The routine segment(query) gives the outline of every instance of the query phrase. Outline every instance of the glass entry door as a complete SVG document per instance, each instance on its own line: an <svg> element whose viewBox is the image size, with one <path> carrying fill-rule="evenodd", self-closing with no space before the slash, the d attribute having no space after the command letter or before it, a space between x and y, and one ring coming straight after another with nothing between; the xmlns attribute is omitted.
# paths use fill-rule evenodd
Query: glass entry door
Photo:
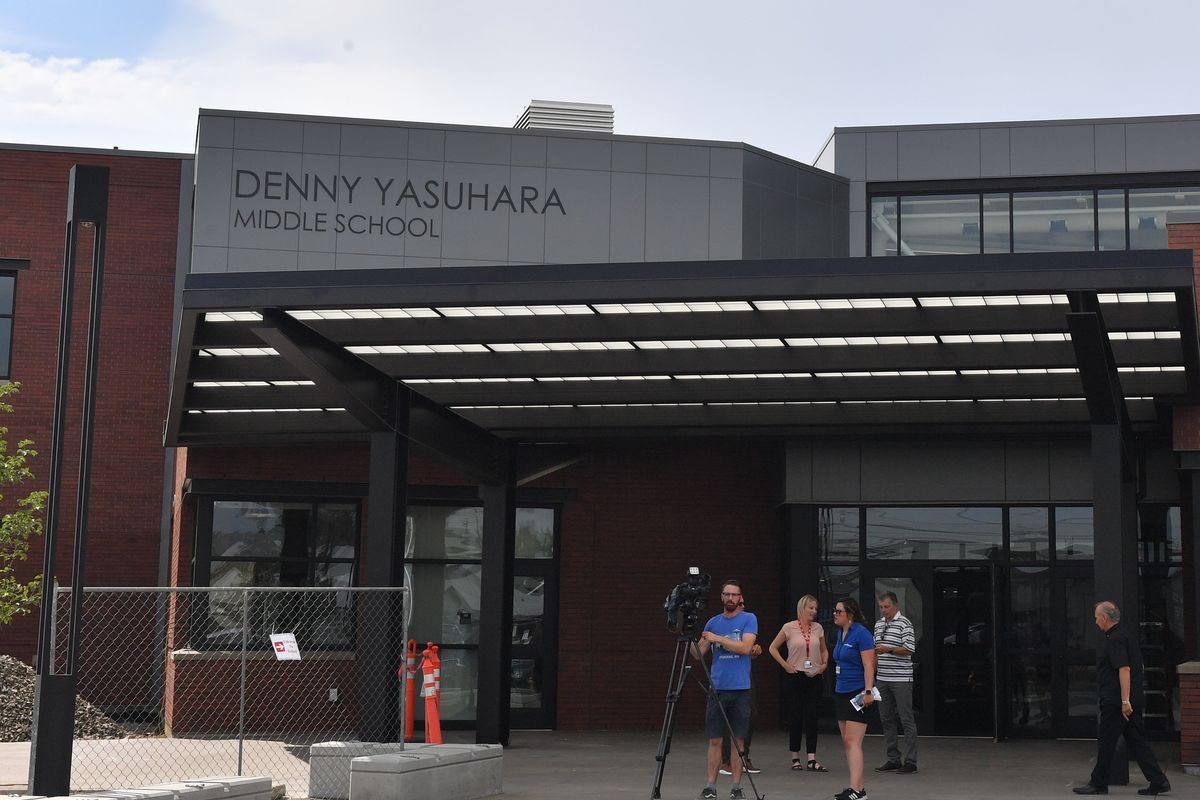
<svg viewBox="0 0 1200 800"><path fill-rule="evenodd" d="M868 564L862 600L864 612L871 621L878 618L877 596L890 590L898 596L901 612L913 622L918 649L914 657L914 711L921 734L993 736L994 732L995 673L993 571L992 566L958 566L911 563Z"/></svg>
<svg viewBox="0 0 1200 800"><path fill-rule="evenodd" d="M936 734L948 734L992 736L994 731L995 669L993 602L991 566L937 567L933 570L933 619L932 638L934 665L937 676L933 706Z"/></svg>
<svg viewBox="0 0 1200 800"><path fill-rule="evenodd" d="M1069 738L1088 738L1096 736L1096 658L1093 611L1091 600L1094 592L1092 565L1073 565L1013 567L1009 579L1009 624L1005 657L1009 688L1005 724L1006 732L1014 736Z"/></svg>

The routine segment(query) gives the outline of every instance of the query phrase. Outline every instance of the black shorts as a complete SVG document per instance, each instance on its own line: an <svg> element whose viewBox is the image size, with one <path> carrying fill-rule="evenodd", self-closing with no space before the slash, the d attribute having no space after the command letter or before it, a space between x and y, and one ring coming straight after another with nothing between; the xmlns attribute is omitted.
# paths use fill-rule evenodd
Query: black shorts
<svg viewBox="0 0 1200 800"><path fill-rule="evenodd" d="M841 721L857 722L868 725L868 712L875 706L864 706L861 711L855 710L850 700L860 692L857 691L843 693L835 692L835 702L836 720Z"/></svg>
<svg viewBox="0 0 1200 800"><path fill-rule="evenodd" d="M706 710L705 725L707 737L711 739L722 738L727 732L725 717L727 717L734 737L744 740L749 730L751 707L751 689L743 690L727 690L717 691L709 696ZM725 711L724 716L718 707L718 701Z"/></svg>

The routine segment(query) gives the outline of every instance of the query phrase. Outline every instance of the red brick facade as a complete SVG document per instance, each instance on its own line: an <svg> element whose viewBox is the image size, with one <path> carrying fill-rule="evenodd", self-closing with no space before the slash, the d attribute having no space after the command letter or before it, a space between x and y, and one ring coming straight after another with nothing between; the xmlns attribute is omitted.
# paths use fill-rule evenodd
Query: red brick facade
<svg viewBox="0 0 1200 800"><path fill-rule="evenodd" d="M782 447L776 440L711 440L619 441L588 443L581 463L539 481L535 487L573 489L576 498L563 504L560 573L558 668L558 726L565 729L646 728L659 725L675 642L666 629L661 600L692 564L712 574L715 582L734 575L746 581L748 606L759 614L763 644L780 628L780 526L776 510L782 471ZM309 448L192 448L186 453L189 477L266 480L366 481L366 447L323 445L316 460ZM178 511L173 564L179 582L187 584L194 524L193 502ZM759 712L774 719L778 702L775 665L765 656L757 662ZM432 462L413 458L409 472L413 486L464 484L462 477ZM680 725L700 724L703 702L694 684L680 709Z"/></svg>
<svg viewBox="0 0 1200 800"><path fill-rule="evenodd" d="M150 585L158 583L164 459L161 436L169 383L170 335L179 223L181 160L177 158L12 149L0 149L0 258L28 260L31 268L17 273L11 376L23 385L13 414L5 420L10 439L33 438L41 454L33 465L39 481L27 488L45 488L48 474L69 169L76 163L110 167L109 234L106 258L102 325L86 579L89 584ZM73 528L90 270L90 232L84 230L78 259L71 357L71 390L68 418L57 564L61 581L69 579L73 546ZM20 617L4 629L4 652L29 660L35 649L37 616ZM28 578L42 571L42 542L36 541L20 574ZM11 490L4 503L13 503L19 492Z"/></svg>
<svg viewBox="0 0 1200 800"><path fill-rule="evenodd" d="M1181 666L1179 671L1181 728L1181 764L1194 770L1200 770L1200 662L1191 662Z"/></svg>

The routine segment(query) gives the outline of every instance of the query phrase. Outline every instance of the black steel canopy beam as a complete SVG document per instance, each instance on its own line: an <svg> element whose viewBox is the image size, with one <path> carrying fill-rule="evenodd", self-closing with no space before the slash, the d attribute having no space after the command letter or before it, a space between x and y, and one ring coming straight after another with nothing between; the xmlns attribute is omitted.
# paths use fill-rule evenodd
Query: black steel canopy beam
<svg viewBox="0 0 1200 800"><path fill-rule="evenodd" d="M471 476L488 482L496 480L507 454L506 443L408 388L363 360L324 338L310 328L278 309L261 309L262 321L254 329L264 342L274 348L289 365L316 384L317 395L330 398L332 402L321 404L341 407L370 432L395 431ZM302 413L294 420L303 424Z"/></svg>
<svg viewBox="0 0 1200 800"><path fill-rule="evenodd" d="M845 346L618 351L437 354L411 355L365 355L360 358L388 375L403 378L642 375L717 373L1043 368L1066 368L1076 366L1074 350L1069 342L1044 343ZM193 381L299 380L307 376L282 358L263 356L221 358L195 358L189 378ZM1113 341L1113 351L1120 366L1179 365L1183 356L1179 340Z"/></svg>
<svg viewBox="0 0 1200 800"><path fill-rule="evenodd" d="M980 369L993 368L1063 368L1076 366L1070 342L1043 342L1022 344L985 344L840 346L572 352L474 353L449 355L386 355L365 357L383 371L401 377L479 377L649 375L680 374ZM1178 363L1179 343L1173 340L1114 342L1114 348L1121 364L1158 365Z"/></svg>
<svg viewBox="0 0 1200 800"><path fill-rule="evenodd" d="M625 381L589 381L441 384L421 385L422 394L441 406L487 404L696 401L909 399L1083 396L1081 384L1076 374L990 375L839 377ZM315 406L314 387L256 387L252 388L197 388L189 396L189 409L266 409ZM1183 394L1186 380L1181 372L1169 373L1133 373L1122 375L1121 389L1128 396L1166 396Z"/></svg>
<svg viewBox="0 0 1200 800"><path fill-rule="evenodd" d="M874 404L870 403L754 406L737 404L704 406L662 407L487 409L463 411L464 416L493 430L533 434L539 430L566 434L605 435L606 431L641 429L646 432L688 428L716 433L723 429L744 431L765 426L775 428L840 425L912 425L1074 423L1086 426L1088 418L1085 402L1060 402L1050 403L988 403Z"/></svg>
<svg viewBox="0 0 1200 800"><path fill-rule="evenodd" d="M345 407L348 413L369 431L393 430L400 401L396 381L354 356L279 309L265 308L260 311L263 320L250 329L264 343L274 348L285 361L306 378L315 382L319 394L330 399L322 405L335 405Z"/></svg>
<svg viewBox="0 0 1200 800"><path fill-rule="evenodd" d="M1095 309L1072 311L1066 315L1079 372L1092 422L1096 424L1110 424L1128 427L1128 417L1112 345L1103 320L1093 296L1083 296L1072 300L1073 307Z"/></svg>
<svg viewBox="0 0 1200 800"><path fill-rule="evenodd" d="M832 336L1034 333L1065 332L1062 305L1034 306L947 307L843 310L690 312L504 317L323 320L307 320L303 323L331 341L344 345L361 345L523 342L827 337ZM1111 328L1121 330L1176 330L1179 322L1173 304L1159 303L1106 305L1105 316ZM194 342L196 347L252 347L260 344L249 323L203 323Z"/></svg>
<svg viewBox="0 0 1200 800"><path fill-rule="evenodd" d="M1188 251L1158 250L823 259L669 262L521 266L194 274L186 278L183 307L202 310L241 310L258 307L321 308L493 304L515 304L808 297L867 297L968 294L1059 293L1066 291L1168 291L1192 286L1192 265Z"/></svg>

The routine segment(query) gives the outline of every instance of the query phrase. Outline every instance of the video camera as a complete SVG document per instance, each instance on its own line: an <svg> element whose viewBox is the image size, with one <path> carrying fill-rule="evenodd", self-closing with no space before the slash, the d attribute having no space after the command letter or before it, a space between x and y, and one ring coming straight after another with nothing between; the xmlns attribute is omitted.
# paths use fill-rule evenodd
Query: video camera
<svg viewBox="0 0 1200 800"><path fill-rule="evenodd" d="M699 620L699 613L707 608L707 596L711 587L711 576L700 573L699 567L688 567L688 576L686 580L676 585L667 595L663 605L666 614L668 630L693 639L697 638L697 627Z"/></svg>

